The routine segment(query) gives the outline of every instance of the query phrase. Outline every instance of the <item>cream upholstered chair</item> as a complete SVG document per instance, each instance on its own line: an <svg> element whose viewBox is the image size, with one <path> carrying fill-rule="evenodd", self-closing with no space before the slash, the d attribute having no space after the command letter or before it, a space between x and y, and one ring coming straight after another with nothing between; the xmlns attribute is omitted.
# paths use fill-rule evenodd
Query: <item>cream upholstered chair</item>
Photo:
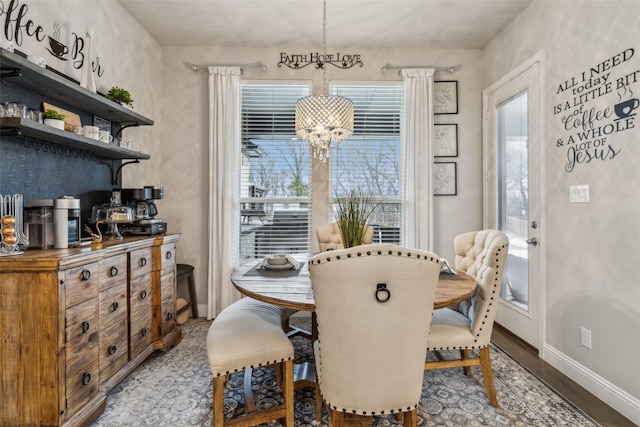
<svg viewBox="0 0 640 427"><path fill-rule="evenodd" d="M478 286L474 296L456 307L434 310L429 339L429 350L436 351L453 349L460 350L460 359L425 362L425 370L455 367L463 367L466 375L471 375L470 366L480 365L489 401L492 406L497 406L497 398L494 386L490 362L489 345L494 322L502 279L508 252L508 237L498 230L482 230L460 234L454 239L455 259L455 268L475 277ZM470 350L479 350L479 358L470 358Z"/></svg>
<svg viewBox="0 0 640 427"><path fill-rule="evenodd" d="M254 426L279 418L285 418L286 427L294 427L294 389L293 368L294 350L293 345L282 329L281 320L283 308L248 298L243 298L224 309L213 321L207 334L206 347L209 364L213 377L213 427L222 427L226 425L242 426ZM284 403L273 408L255 411L255 403L253 409L248 403L245 415L226 421L224 414L224 378L235 372L245 371L245 375L253 368L273 365L276 369L276 378L283 387ZM249 401L250 397L245 395L245 401Z"/></svg>
<svg viewBox="0 0 640 427"><path fill-rule="evenodd" d="M316 309L319 338L314 344L317 379L322 398L327 407L334 426L342 426L345 413L368 416L403 413L405 426L415 426L422 389L428 335L440 266L439 257L431 252L385 244L372 246L364 245L319 254L310 259L308 266L311 278Z"/></svg>
<svg viewBox="0 0 640 427"><path fill-rule="evenodd" d="M331 222L333 223L323 224L316 229L316 233L319 245L320 253L328 250L343 249L343 245L341 233L337 222ZM363 244L369 244L373 243L374 229L368 225Z"/></svg>

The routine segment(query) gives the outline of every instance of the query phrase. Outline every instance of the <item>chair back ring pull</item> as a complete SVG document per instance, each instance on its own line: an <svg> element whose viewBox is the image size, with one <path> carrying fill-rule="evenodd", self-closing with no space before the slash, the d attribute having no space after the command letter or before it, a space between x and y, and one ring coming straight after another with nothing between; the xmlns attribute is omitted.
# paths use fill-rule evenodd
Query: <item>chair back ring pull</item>
<svg viewBox="0 0 640 427"><path fill-rule="evenodd" d="M379 283L376 290L375 295L376 300L381 303L386 303L390 298L390 292L387 288L387 287L386 283ZM382 297L381 295L382 292Z"/></svg>

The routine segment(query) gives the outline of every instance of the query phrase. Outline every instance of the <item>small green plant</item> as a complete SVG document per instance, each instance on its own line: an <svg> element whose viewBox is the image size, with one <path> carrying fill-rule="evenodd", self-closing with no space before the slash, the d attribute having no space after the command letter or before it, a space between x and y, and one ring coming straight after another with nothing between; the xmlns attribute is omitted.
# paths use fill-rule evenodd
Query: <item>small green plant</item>
<svg viewBox="0 0 640 427"><path fill-rule="evenodd" d="M128 105L133 107L133 100L131 97L130 93L126 90L116 86L115 86L110 89L106 95L106 98L117 103L124 105Z"/></svg>
<svg viewBox="0 0 640 427"><path fill-rule="evenodd" d="M43 119L51 119L64 120L64 115L52 109L48 109L42 114Z"/></svg>

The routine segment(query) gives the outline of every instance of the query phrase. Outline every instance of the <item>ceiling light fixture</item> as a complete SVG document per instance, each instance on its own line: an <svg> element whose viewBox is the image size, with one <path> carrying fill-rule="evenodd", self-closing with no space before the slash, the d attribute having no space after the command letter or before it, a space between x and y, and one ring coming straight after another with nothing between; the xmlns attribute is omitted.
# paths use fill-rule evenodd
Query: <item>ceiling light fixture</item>
<svg viewBox="0 0 640 427"><path fill-rule="evenodd" d="M323 68L323 95L314 95L299 99L296 104L296 112L295 116L296 134L309 142L314 151L314 157L319 157L324 163L331 155L331 149L338 146L342 141L353 133L354 125L354 109L352 101L344 97L328 94L326 74L326 39L327 11L326 0L323 1L323 57L319 58L316 68Z"/></svg>

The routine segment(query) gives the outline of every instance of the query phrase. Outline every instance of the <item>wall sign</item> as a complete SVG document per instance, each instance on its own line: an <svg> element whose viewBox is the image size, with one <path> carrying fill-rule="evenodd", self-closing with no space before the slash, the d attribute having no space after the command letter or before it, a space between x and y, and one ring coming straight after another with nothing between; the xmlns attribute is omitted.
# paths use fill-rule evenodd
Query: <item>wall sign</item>
<svg viewBox="0 0 640 427"><path fill-rule="evenodd" d="M71 44L67 45L62 42L63 29L57 20L51 23L51 33L47 34L44 26L29 19L29 6L25 3L21 5L20 0L0 0L0 23L6 40L14 43L16 47L22 46L25 38L32 38L41 43L45 43L45 48L53 58L63 61L71 60L75 69L81 69L86 60L90 60L93 70L100 78L106 70L100 65L100 60L97 56L91 61L91 58L86 58L86 46L85 39L74 32L70 34Z"/></svg>
<svg viewBox="0 0 640 427"><path fill-rule="evenodd" d="M597 160L602 161L611 160L618 156L622 150L616 143L616 134L635 128L635 111L640 105L640 101L633 91L640 92L640 69L628 73L628 67L620 66L633 58L635 51L632 47L612 56L582 72L569 78L558 85L555 92L558 99L553 107L553 114L560 122L566 133L555 138L555 146L566 153L565 171L570 173L580 164L588 164Z"/></svg>
<svg viewBox="0 0 640 427"><path fill-rule="evenodd" d="M288 55L287 53L282 52L280 55L280 62L277 63L278 67L284 65L292 69L301 69L314 63L317 69L323 69L325 64L329 64L341 69L349 69L356 65L364 67L359 54L343 55L339 53L323 55L319 53L297 54Z"/></svg>

